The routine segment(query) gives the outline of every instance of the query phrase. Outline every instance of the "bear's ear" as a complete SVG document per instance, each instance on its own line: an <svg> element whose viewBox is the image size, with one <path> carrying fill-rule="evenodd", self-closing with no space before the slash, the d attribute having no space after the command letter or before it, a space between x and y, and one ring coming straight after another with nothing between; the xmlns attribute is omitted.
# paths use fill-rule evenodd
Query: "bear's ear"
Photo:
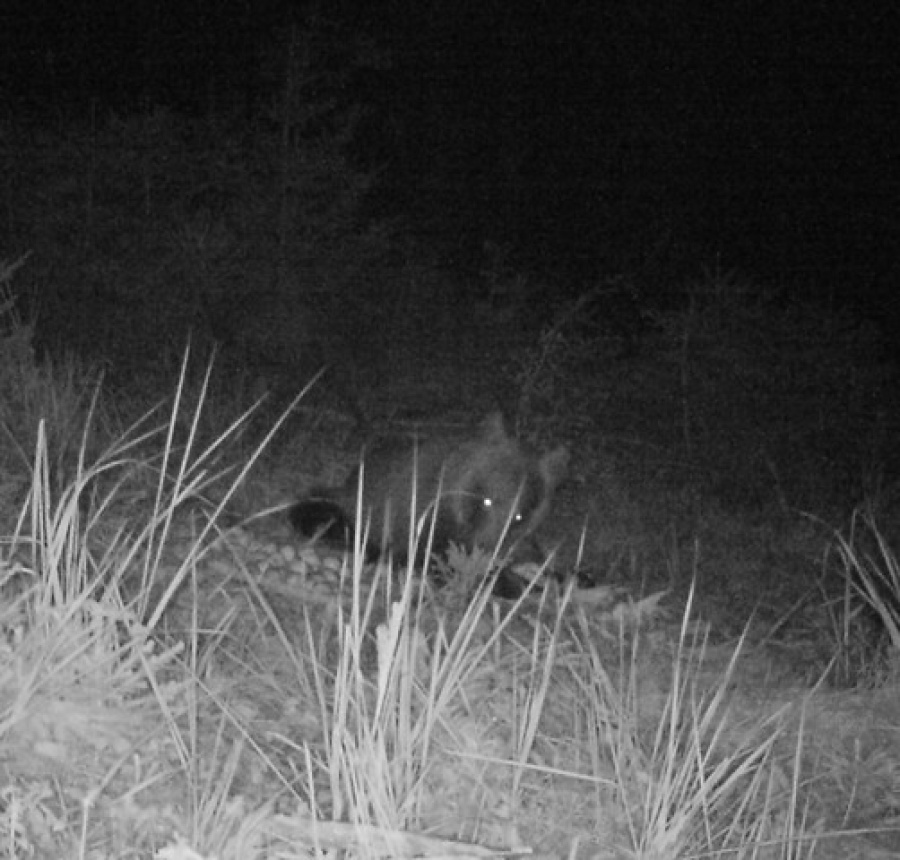
<svg viewBox="0 0 900 860"><path fill-rule="evenodd" d="M565 446L561 446L553 451L546 454L540 459L539 466L540 473L548 489L552 490L565 478L570 460L570 453Z"/></svg>
<svg viewBox="0 0 900 860"><path fill-rule="evenodd" d="M490 443L501 443L508 440L504 419L501 411L493 411L483 421L481 427L481 434L484 441Z"/></svg>

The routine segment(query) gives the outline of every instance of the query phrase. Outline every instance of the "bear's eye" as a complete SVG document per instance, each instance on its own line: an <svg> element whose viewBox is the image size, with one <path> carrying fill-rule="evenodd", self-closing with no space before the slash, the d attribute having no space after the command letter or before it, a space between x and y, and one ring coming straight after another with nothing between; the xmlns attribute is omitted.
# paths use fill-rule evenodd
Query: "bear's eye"
<svg viewBox="0 0 900 860"><path fill-rule="evenodd" d="M521 510L516 510L512 516L511 521L511 525L521 524L524 520L524 516ZM484 510L488 510L494 507L493 499L489 497L482 497L481 501L481 505Z"/></svg>

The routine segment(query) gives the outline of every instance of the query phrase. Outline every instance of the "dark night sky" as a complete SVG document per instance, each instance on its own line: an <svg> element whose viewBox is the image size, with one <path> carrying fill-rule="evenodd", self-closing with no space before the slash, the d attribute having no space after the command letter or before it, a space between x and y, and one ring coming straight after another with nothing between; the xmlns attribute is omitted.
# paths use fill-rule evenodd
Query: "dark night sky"
<svg viewBox="0 0 900 860"><path fill-rule="evenodd" d="M368 40L392 58L387 68L358 73L347 86L371 111L361 154L388 166L386 204L405 211L442 241L477 242L486 236L510 243L538 267L577 271L627 265L667 233L697 265L717 259L763 277L865 293L878 303L888 301L898 280L900 157L898 13L888 3L709 2L496 2L347 2L321 3L334 43ZM73 2L5 0L0 13L0 103L7 115L38 105L77 114L91 102L123 111L160 103L202 113L211 102L240 104L261 96L288 21L307 18L286 0L194 0L190 2Z"/></svg>

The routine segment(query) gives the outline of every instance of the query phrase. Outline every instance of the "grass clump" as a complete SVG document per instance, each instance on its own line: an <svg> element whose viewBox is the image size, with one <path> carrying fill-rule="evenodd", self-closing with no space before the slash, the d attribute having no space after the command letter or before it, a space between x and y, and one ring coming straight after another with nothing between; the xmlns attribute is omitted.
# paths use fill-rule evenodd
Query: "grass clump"
<svg viewBox="0 0 900 860"><path fill-rule="evenodd" d="M834 645L833 676L838 686L877 685L896 681L900 651L900 565L890 540L871 509L859 508L853 514L847 531L836 531L825 565L826 576L823 585L829 621L829 628Z"/></svg>

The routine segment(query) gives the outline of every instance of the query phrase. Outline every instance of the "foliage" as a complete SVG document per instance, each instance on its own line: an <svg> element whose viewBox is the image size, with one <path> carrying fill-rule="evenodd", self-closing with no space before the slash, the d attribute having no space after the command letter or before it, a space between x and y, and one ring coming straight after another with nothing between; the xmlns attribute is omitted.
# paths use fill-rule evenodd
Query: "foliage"
<svg viewBox="0 0 900 860"><path fill-rule="evenodd" d="M376 173L355 168L349 154L358 123L359 107L334 98L341 88L328 82L314 45L301 51L299 29L281 54L280 86L249 120L234 112L191 119L160 108L131 116L91 116L88 122L55 128L10 123L5 136L4 165L10 178L3 189L11 242L34 250L35 264L20 287L30 299L41 345L66 344L83 354L112 360L117 372L132 374L167 357L171 371L191 329L231 346L260 308L274 307L281 320L295 319L294 340L302 340L310 327L322 336L332 324L339 340L379 313L382 307L371 293L389 246L389 232L362 212ZM250 349L265 351L262 331L251 338ZM304 327L303 319L312 314L317 324ZM288 336L277 331L275 340L282 343ZM266 363L270 356L248 356Z"/></svg>
<svg viewBox="0 0 900 860"><path fill-rule="evenodd" d="M636 353L623 354L622 317L603 310L617 300L608 287L597 288L562 308L531 350L520 353L512 371L520 392L520 409L560 412L567 404L611 438L639 439L643 456L653 456L678 484L687 482L708 491L729 508L748 511L774 506L815 509L863 497L885 470L890 475L898 467L889 444L897 411L892 384L894 375L877 332L853 316L783 296L730 274L708 273L674 307L662 310L640 309L630 317ZM599 316L601 325L584 325Z"/></svg>
<svg viewBox="0 0 900 860"><path fill-rule="evenodd" d="M23 319L18 309L11 285L12 276L24 263L24 258L14 263L0 266L0 413L0 468L4 481L4 492L14 492L17 486L29 484L35 464L32 459L40 432L50 435L47 446L54 459L48 464L51 481L57 488L73 478L80 457L84 455L84 431L92 421L96 423L95 432L110 433L109 417L97 398L102 375L98 367L89 365L67 352L60 360L37 361L33 343L34 326Z"/></svg>

